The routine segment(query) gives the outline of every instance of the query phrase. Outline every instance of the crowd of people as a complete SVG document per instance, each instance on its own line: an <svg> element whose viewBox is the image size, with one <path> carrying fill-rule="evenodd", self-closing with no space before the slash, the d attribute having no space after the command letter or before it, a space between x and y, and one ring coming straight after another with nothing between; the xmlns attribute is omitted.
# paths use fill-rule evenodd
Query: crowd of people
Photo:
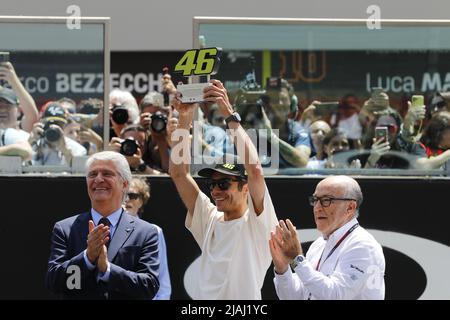
<svg viewBox="0 0 450 320"><path fill-rule="evenodd" d="M244 129L256 129L259 141L257 145L258 151L264 140L268 151L259 153L263 167L270 167L273 156L277 156L279 168L299 168L310 170L350 168L360 169L442 169L450 158L450 125L448 121L450 114L450 94L437 92L427 104L412 106L409 100L407 110L392 107L388 94L380 88L374 88L369 99L362 101L355 95L349 93L336 102L313 101L306 107L297 97L291 84L282 78L270 78L264 88L244 85L233 96L233 109L240 112ZM74 157L88 156L105 148L125 155L133 174L168 174L171 143L167 129L178 116L172 102L177 91L169 73L163 76L163 92L150 92L138 102L130 92L116 88L109 93L109 108L110 138L108 142L103 141L104 110L102 101L98 99L88 99L77 102L69 98L63 98L38 106L22 85L10 61L0 64L0 79L4 83L0 88L0 120L1 138L0 155L19 156L25 165L38 166L70 165ZM196 118L201 134L195 140L200 142L202 154L216 159L231 154L236 156L236 150L226 131L226 125L216 103L201 104Z"/></svg>

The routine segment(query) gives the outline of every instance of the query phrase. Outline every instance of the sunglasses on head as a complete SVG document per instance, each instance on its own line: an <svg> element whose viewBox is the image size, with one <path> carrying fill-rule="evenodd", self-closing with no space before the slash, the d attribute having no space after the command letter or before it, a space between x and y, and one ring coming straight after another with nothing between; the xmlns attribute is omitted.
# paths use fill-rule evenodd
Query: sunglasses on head
<svg viewBox="0 0 450 320"><path fill-rule="evenodd" d="M228 190L231 185L231 182L235 181L236 182L242 181L238 179L225 178L223 179L210 179L207 181L207 185L210 191L212 192L215 187L218 186L221 191L225 191Z"/></svg>
<svg viewBox="0 0 450 320"><path fill-rule="evenodd" d="M129 192L131 193L127 193L128 199L133 200L135 200L141 198L141 194L137 193L135 193Z"/></svg>

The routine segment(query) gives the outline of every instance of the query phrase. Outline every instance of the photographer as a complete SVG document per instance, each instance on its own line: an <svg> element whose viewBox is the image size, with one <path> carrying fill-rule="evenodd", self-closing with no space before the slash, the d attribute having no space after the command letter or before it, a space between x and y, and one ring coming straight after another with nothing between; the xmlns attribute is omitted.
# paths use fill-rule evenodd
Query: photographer
<svg viewBox="0 0 450 320"><path fill-rule="evenodd" d="M113 89L110 93L109 97L110 99L110 110L109 112L111 124L111 132L110 137L119 137L122 129L128 125L133 124L139 124L139 109L137 103L135 99L130 92L123 90L117 89Z"/></svg>
<svg viewBox="0 0 450 320"><path fill-rule="evenodd" d="M146 163L143 158L147 151L148 135L147 130L140 125L129 125L123 129L119 137L113 137L109 144L109 150L118 152L124 155L128 162L131 170L135 173L144 174L160 174L160 171L156 170L151 167L152 164Z"/></svg>
<svg viewBox="0 0 450 320"><path fill-rule="evenodd" d="M277 79L277 83L275 86L269 82L267 86L266 94L261 98L261 110L264 127L269 130L268 139L269 143L277 142L279 146L280 160L280 167L296 167L301 168L306 166L312 151L311 139L309 133L297 122L291 119L291 114L295 111L291 102L291 86L285 79ZM279 129L279 136L274 133L272 129Z"/></svg>
<svg viewBox="0 0 450 320"><path fill-rule="evenodd" d="M61 105L55 102L51 102L44 106L45 110L42 120L34 125L29 138L29 142L33 150L32 165L70 165L71 161L74 156L84 156L88 153L85 148L77 142L68 137L65 136L64 129L68 123L65 110Z"/></svg>
<svg viewBox="0 0 450 320"><path fill-rule="evenodd" d="M77 142L81 145L87 150L87 154L90 155L97 152L102 151L103 147L103 139L93 130L77 122L74 118L70 117L71 118L67 118L67 123L64 127L64 132L65 136Z"/></svg>
<svg viewBox="0 0 450 320"><path fill-rule="evenodd" d="M36 123L39 119L38 111L34 100L24 87L21 82L17 75L11 62L4 62L0 64L0 80L6 81L10 85L12 89L17 95L19 103L17 105L23 113L23 116L18 127L17 120L17 115L11 119L11 123L9 125L10 128L20 128L27 132L31 132L34 123Z"/></svg>
<svg viewBox="0 0 450 320"><path fill-rule="evenodd" d="M140 122L142 127L149 131L147 147L148 152L145 153L144 157L144 161L151 165L155 165L162 171L167 172L169 165L169 150L170 150L167 132L167 125L168 121L172 116L172 106L164 106L164 95L157 92L149 92L142 100L140 104L141 115L140 116Z"/></svg>

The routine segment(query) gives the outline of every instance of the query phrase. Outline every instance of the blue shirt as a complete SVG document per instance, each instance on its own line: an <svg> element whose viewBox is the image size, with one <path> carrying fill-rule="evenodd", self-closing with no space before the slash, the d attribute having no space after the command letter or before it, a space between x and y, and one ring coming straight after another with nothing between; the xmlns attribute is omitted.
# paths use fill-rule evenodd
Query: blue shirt
<svg viewBox="0 0 450 320"><path fill-rule="evenodd" d="M168 269L167 252L165 240L162 229L158 225L152 224L157 228L158 232L158 242L159 258L160 262L159 267L159 276L158 278L160 283L160 287L158 291L153 300L169 300L171 295L171 285L169 271Z"/></svg>
<svg viewBox="0 0 450 320"><path fill-rule="evenodd" d="M114 212L106 217L110 222L110 241L111 241L116 229L122 213L124 209L120 208ZM105 273L99 273L96 280L106 282L109 280L110 270L110 266L108 263L108 267ZM91 215L95 226L98 226L99 221L103 216L94 209L92 207L91 211ZM92 272L96 267L96 265L93 265L89 260L87 256L87 248L84 252L84 259L88 269Z"/></svg>

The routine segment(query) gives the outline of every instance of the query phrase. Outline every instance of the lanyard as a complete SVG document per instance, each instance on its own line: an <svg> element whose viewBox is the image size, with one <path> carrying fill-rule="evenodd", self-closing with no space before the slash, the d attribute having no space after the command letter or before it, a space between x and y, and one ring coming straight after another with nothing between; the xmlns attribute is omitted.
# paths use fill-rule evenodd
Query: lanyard
<svg viewBox="0 0 450 320"><path fill-rule="evenodd" d="M323 263L330 257L343 241L345 238L359 226L359 223L357 223L351 227L338 241L334 247L332 249L324 260ZM319 269L320 263L322 259L323 254L325 250L325 247L321 255L316 267L317 272Z"/></svg>

